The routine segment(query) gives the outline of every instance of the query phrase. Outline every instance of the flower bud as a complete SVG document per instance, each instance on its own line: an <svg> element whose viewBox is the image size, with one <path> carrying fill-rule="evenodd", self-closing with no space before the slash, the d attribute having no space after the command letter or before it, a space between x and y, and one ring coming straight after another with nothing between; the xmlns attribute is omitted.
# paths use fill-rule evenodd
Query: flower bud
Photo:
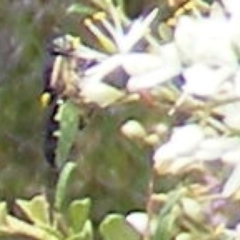
<svg viewBox="0 0 240 240"><path fill-rule="evenodd" d="M144 139L142 138L146 137L146 132L144 128L138 121L134 120L129 120L123 125L122 125L121 129L121 133L127 137L131 139Z"/></svg>

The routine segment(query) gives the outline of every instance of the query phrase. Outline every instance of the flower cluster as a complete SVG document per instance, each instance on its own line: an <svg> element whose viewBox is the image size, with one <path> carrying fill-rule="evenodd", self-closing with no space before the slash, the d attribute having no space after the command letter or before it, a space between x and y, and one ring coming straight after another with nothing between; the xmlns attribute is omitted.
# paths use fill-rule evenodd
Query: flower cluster
<svg viewBox="0 0 240 240"><path fill-rule="evenodd" d="M78 38L68 37L68 42L74 42L75 46L70 49L68 58L75 61L77 77L74 84L77 88L79 101L86 104L90 103L104 108L113 106L117 103L124 103L141 99L148 101L156 108L160 108L166 104L166 114L179 116L184 113L187 117L182 124L166 131L170 139L162 141L162 137L156 132L147 133L144 128L144 138L149 140L155 147L153 158L157 171L175 173L187 166L213 160L221 160L238 167L240 140L236 133L240 130L240 116L236 110L240 105L240 68L239 63L240 43L240 15L236 10L237 1L224 1L222 5L216 2L209 6L209 12L202 14L200 10L192 14L179 17L177 24L173 30L172 39L165 43L160 35L153 34L158 18L158 10L154 9L148 14L133 20L128 19L119 9L111 5L106 12L97 12L91 19L87 18L84 22L88 30L92 33L99 45L99 50L81 43ZM235 178L235 169L229 180L223 188L223 194L228 197L239 187L240 181Z"/></svg>
<svg viewBox="0 0 240 240"><path fill-rule="evenodd" d="M154 21L157 21L158 10L154 9L145 17L142 16L135 20L129 20L115 8L112 8L109 16L105 13L100 12L95 14L92 19L85 19L85 24L92 33L101 46L102 52L96 51L85 47L81 44L77 50L77 58L94 61L81 75L78 85L81 92L81 95L86 102L93 102L103 107L109 106L123 97L123 93L138 93L145 90L149 91L164 86L168 83L173 83L177 78L182 77L184 81L181 86L181 94L190 95L206 98L220 98L234 96L239 97L240 92L239 87L239 59L240 47L239 42L240 32L238 27L240 21L238 16L232 9L231 5L227 2L225 8L216 3L212 5L207 16L202 16L200 11L190 16L181 16L174 30L173 38L170 42L162 44L161 36L156 37L152 33L152 26ZM91 91L92 88L99 89L97 96L93 96L95 91Z"/></svg>
<svg viewBox="0 0 240 240"><path fill-rule="evenodd" d="M97 13L90 19L85 19L85 25L92 34L99 46L98 50L80 43L69 55L78 65L76 70L78 77L75 83L78 93L78 100L84 104L94 104L102 108L109 108L132 101L147 102L151 107L150 111L156 111L168 117L159 117L158 121L150 126L144 126L136 119L130 119L121 128L122 134L131 139L140 140L153 148L152 160L157 174L171 174L175 175L194 168L200 170L206 179L211 175L211 170L206 170L209 164L217 162L226 166L232 172L221 180L218 187L217 193L220 198L228 198L236 195L240 188L240 162L240 139L239 135L240 125L240 116L237 111L240 107L240 11L240 5L238 0L225 0L220 3L216 0L210 5L208 13L196 9L192 14L180 16L175 27L170 29L172 33L171 38L167 42L157 29L162 23L158 21L158 10L154 9L146 15L133 20L128 19L125 14L111 4L105 13L101 12ZM210 189L212 183L206 180Z"/></svg>

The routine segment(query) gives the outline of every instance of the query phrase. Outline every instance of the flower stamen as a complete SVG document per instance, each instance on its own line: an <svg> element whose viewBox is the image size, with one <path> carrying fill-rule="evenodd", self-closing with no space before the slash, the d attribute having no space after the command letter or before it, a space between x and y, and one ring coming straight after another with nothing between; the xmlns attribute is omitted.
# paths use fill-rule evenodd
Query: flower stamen
<svg viewBox="0 0 240 240"><path fill-rule="evenodd" d="M90 18L86 18L84 21L84 25L95 35L99 42L105 50L111 53L116 52L116 47L112 40L103 33L93 22Z"/></svg>

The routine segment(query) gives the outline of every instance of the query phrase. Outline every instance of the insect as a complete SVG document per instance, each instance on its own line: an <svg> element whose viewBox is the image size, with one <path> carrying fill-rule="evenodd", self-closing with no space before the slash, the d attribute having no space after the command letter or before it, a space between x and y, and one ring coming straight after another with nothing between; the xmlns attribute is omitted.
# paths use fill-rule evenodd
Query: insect
<svg viewBox="0 0 240 240"><path fill-rule="evenodd" d="M76 68L77 63L75 59L70 56L72 52L76 50L80 43L78 38L73 37L68 35L54 39L53 43L50 43L47 49L48 51L48 57L47 62L44 69L43 76L43 91L40 98L41 105L46 109L45 131L44 138L44 154L47 161L52 167L56 167L55 158L57 145L58 141L58 137L57 133L59 129L60 125L59 121L56 117L63 103L71 96L77 93L77 86L76 88L77 76Z"/></svg>
<svg viewBox="0 0 240 240"><path fill-rule="evenodd" d="M77 60L71 56L71 53L75 51L80 44L79 38L73 37L69 35L64 35L66 36L59 37L53 40L53 42L49 44L48 49L47 47L48 52L48 56L47 63L44 70L43 79L43 92L41 96L41 102L42 106L46 106L56 99L60 97L64 97L76 94L77 89L76 84L78 76L76 71L77 67Z"/></svg>

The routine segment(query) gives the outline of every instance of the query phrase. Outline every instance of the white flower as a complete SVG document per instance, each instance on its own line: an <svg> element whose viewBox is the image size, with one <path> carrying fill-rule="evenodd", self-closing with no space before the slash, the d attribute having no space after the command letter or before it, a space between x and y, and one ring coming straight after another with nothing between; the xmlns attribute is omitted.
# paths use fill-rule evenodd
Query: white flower
<svg viewBox="0 0 240 240"><path fill-rule="evenodd" d="M226 9L228 13L230 13L232 17L240 16L240 11L239 13L240 5L240 1L238 0L222 0L223 3L225 8Z"/></svg>
<svg viewBox="0 0 240 240"><path fill-rule="evenodd" d="M160 47L159 55L148 55L143 61L140 57L133 62L127 61L124 62L124 66L127 72L133 73L133 68L135 68L135 74L132 73L127 85L128 92L135 92L146 89L150 89L158 86L166 82L179 75L182 69L182 68L176 48L175 44L167 44Z"/></svg>
<svg viewBox="0 0 240 240"><path fill-rule="evenodd" d="M127 57L126 55L116 54L114 55L109 57L87 69L84 73L84 74L86 78L88 77L94 79L94 81L98 82L103 80L104 77L111 72L121 65L124 60L124 56ZM80 80L81 82L81 79Z"/></svg>
<svg viewBox="0 0 240 240"><path fill-rule="evenodd" d="M144 212L133 212L129 214L126 217L127 222L135 228L139 233L144 234L146 232L148 224L149 219L148 215ZM150 232L153 233L155 232L157 226L157 222L153 219L152 218L150 225Z"/></svg>
<svg viewBox="0 0 240 240"><path fill-rule="evenodd" d="M79 79L79 89L81 90L80 94L85 102L93 102L97 104L102 107L105 107L113 103L124 96L124 89L120 90L104 82L105 78L111 73L118 69L118 68L122 68L130 77L136 75L142 75L142 72L151 73L153 69L158 69L162 63L161 58L157 56L152 54L140 53L129 53L127 54L116 54L105 59L89 68L84 71L84 76ZM144 79L146 84L149 82L149 79ZM157 84L159 84L159 78L157 78ZM113 79L113 83L117 81L117 79ZM163 79L168 81L168 78ZM128 82L127 89L129 85ZM159 75L156 76L159 77Z"/></svg>
<svg viewBox="0 0 240 240"><path fill-rule="evenodd" d="M174 41L170 43L162 45L155 40L151 34L151 24L155 20L158 11L156 9L151 12L145 17L140 17L132 21L125 19L114 7L109 13L109 19L105 13L96 14L93 18L94 21L87 19L86 24L89 29L96 37L107 53L102 53L83 46L80 47L76 54L86 60L94 61L87 69L84 69L82 76L79 80L80 95L84 102L93 102L102 107L106 107L115 102L123 98L125 94L139 92L143 90L152 90L165 84L182 74L185 82L182 86L183 96L190 94L202 97L212 97L226 92L226 84L230 83L236 87L235 94L240 94L239 74L235 74L239 70L238 57L235 51L239 46L240 53L240 37L239 25L240 21L234 21L233 17L228 19L224 14L206 17L200 16L184 16L180 17L174 35ZM123 70L126 75L123 89L119 90L114 84L119 79L114 79L110 83L108 76L119 69ZM98 24L93 23L98 20ZM147 44L148 48L144 45Z"/></svg>
<svg viewBox="0 0 240 240"><path fill-rule="evenodd" d="M150 25L156 17L159 10L155 9L151 12L150 12L148 16L144 18L140 18L134 21L133 22L129 30L127 33L123 33L124 31L120 32L123 34L118 35L118 38L116 39L116 43L118 47L119 52L125 53L131 51L131 50L138 41L144 37L144 35L148 33Z"/></svg>
<svg viewBox="0 0 240 240"><path fill-rule="evenodd" d="M237 57L232 48L231 35L229 29L229 23L227 19L217 18L204 18L206 17L196 18L184 16L180 17L175 33L175 41L179 51L181 58L185 64L202 63L213 66L237 65Z"/></svg>
<svg viewBox="0 0 240 240"><path fill-rule="evenodd" d="M144 53L143 53L130 53L132 54L123 55L125 56L122 62L122 65L123 67L129 75L133 76L140 75L150 72L155 71L162 66L163 58L162 59L161 55Z"/></svg>
<svg viewBox="0 0 240 240"><path fill-rule="evenodd" d="M106 49L109 52L113 51L112 55L101 54L100 52L96 51L96 52L88 48L79 48L78 55L88 60L96 60L96 63L86 69L79 80L80 97L81 96L85 102L93 102L102 107L105 107L124 97L124 90L114 89L110 82L106 83L104 81L107 76L119 68L121 68L129 75L130 79L126 87L128 91L133 92L140 89L153 87L162 83L170 79L180 73L180 64L175 47L165 46L161 48L161 54L138 52L134 52L134 47L142 40L146 41L145 37L149 32L151 23L155 18L157 14L157 10L155 9L144 18L140 17L132 22L127 24L118 14L113 16L113 21L109 21L104 14L99 14L94 18L99 20L103 28L99 28L89 19L86 20L87 27L91 30ZM140 77L144 81L138 81ZM83 51L83 55L81 56L81 50ZM94 59L94 55L97 57ZM107 86L109 83L111 86ZM135 81L137 77L137 82Z"/></svg>
<svg viewBox="0 0 240 240"><path fill-rule="evenodd" d="M110 72L117 68L121 66L130 76L140 75L144 73L150 72L160 68L163 63L164 58L155 54L141 53L131 52L133 53L120 54L116 54L112 56L110 56L106 59L102 61L98 64L90 68L85 71L85 75L88 76L96 74L100 74L98 78L102 78Z"/></svg>
<svg viewBox="0 0 240 240"><path fill-rule="evenodd" d="M196 150L200 143L204 138L204 134L202 128L199 126L195 124L190 124L188 125L174 128L174 129L169 141L161 146L156 150L154 155L153 157L155 164L160 165L164 162L167 161L174 161L174 159L181 157L190 156Z"/></svg>
<svg viewBox="0 0 240 240"><path fill-rule="evenodd" d="M174 128L172 135L169 141L158 148L155 152L153 157L154 163L154 167L160 175L161 174L170 173L175 174L182 170L187 168L188 166L192 166L200 163L201 162L196 160L193 156L195 152L198 148L201 143L204 139L204 134L203 129L199 126L195 124L190 124L188 125Z"/></svg>
<svg viewBox="0 0 240 240"><path fill-rule="evenodd" d="M76 57L87 60L94 60L101 61L107 58L108 56L108 55L95 49L93 49L89 47L85 46L82 43L75 52Z"/></svg>
<svg viewBox="0 0 240 240"><path fill-rule="evenodd" d="M220 91L222 84L227 80L234 75L234 69L231 68L226 66L227 67L220 67L214 68L207 65L206 64L196 63L191 66L184 69L183 72L184 80L185 78L185 83L183 87L184 92L188 93L189 94L193 94L199 96L207 97L212 96Z"/></svg>
<svg viewBox="0 0 240 240"><path fill-rule="evenodd" d="M79 87L81 90L81 96L86 99L86 102L90 102L94 99L95 102L100 105L97 100L97 96L91 96L96 91L98 92L98 88L100 83L104 84L104 79L112 72L121 67L129 76L126 87L129 92L136 92L143 89L147 89L152 88L172 79L175 76L179 75L181 70L181 66L176 53L176 50L173 45L167 45L163 47L160 55L144 53L136 53L116 54L104 59L100 62L85 70L83 77L79 79ZM111 89L111 91L113 87L105 88L106 90ZM120 99L123 95L119 93ZM113 102L117 100L117 94L115 100L114 98ZM94 89L90 91L90 86ZM120 91L116 89L116 91Z"/></svg>
<svg viewBox="0 0 240 240"><path fill-rule="evenodd" d="M168 142L160 146L155 152L153 158L155 167L159 173L171 173L175 174L181 170L194 165L195 164L202 164L207 161L220 160L229 165L236 165L240 157L240 139L237 137L214 137L206 136L204 130L199 126L195 124L191 124L184 126L175 128Z"/></svg>
<svg viewBox="0 0 240 240"><path fill-rule="evenodd" d="M111 13L112 21L108 20L106 14L101 12L94 15L94 19L100 22L102 26L100 28L96 25L94 25L91 19L86 19L85 23L88 28L96 37L101 44L108 52L112 52L125 53L130 52L140 40L144 38L149 32L151 23L153 22L157 15L158 11L157 9L152 10L146 17L141 17L131 22L126 19L123 20L123 17L120 12L116 11L113 7Z"/></svg>
<svg viewBox="0 0 240 240"><path fill-rule="evenodd" d="M87 82L88 83L84 82L81 84L81 88L80 97L84 99L82 100L86 103L94 103L103 108L108 106L116 102L122 98L123 98L125 94L121 91L109 85L102 82L89 81Z"/></svg>
<svg viewBox="0 0 240 240"><path fill-rule="evenodd" d="M210 137L212 138L207 138L202 141L199 145L198 148L193 155L194 158L199 160L202 161L223 160L227 161L231 161L229 153L233 151L235 151L236 148L240 147L240 139L237 137Z"/></svg>

